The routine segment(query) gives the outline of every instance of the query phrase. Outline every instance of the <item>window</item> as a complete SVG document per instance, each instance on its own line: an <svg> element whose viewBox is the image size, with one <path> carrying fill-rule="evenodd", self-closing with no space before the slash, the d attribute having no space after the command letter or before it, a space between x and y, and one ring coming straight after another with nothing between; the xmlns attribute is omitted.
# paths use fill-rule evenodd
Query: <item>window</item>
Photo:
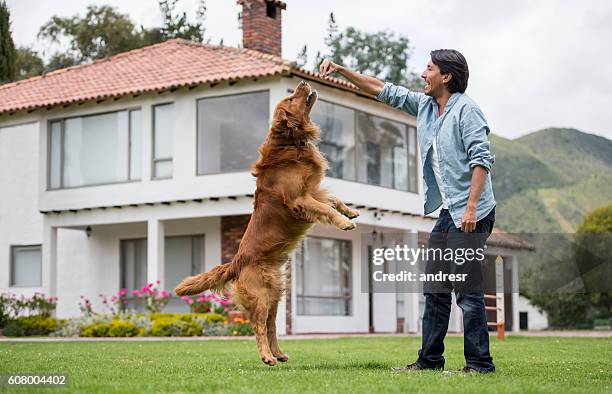
<svg viewBox="0 0 612 394"><path fill-rule="evenodd" d="M269 92L259 92L203 99L198 101L198 113L197 170L198 174L206 174L235 171L244 171L249 170L252 164L258 157L258 148L264 141L269 128Z"/></svg>
<svg viewBox="0 0 612 394"><path fill-rule="evenodd" d="M197 274L204 270L204 236L190 236L168 237L165 241L165 274L164 281L166 289L174 289L185 277Z"/></svg>
<svg viewBox="0 0 612 394"><path fill-rule="evenodd" d="M351 303L352 299L351 284L351 267L352 263L351 250L352 245L351 241L315 237L306 237L302 243L296 258L296 288L298 315L331 315L346 316L351 315Z"/></svg>
<svg viewBox="0 0 612 394"><path fill-rule="evenodd" d="M355 181L355 148L354 129L355 111L344 107L329 103L321 100L313 109L311 116L313 122L319 125L321 130L321 137L319 145L319 149L327 159L329 163L327 175L331 177Z"/></svg>
<svg viewBox="0 0 612 394"><path fill-rule="evenodd" d="M363 159L358 162L357 169L357 180L370 184L383 186L406 191L414 191L409 189L409 166L408 127L404 124L363 113L357 113L357 156Z"/></svg>
<svg viewBox="0 0 612 394"><path fill-rule="evenodd" d="M34 245L32 246L15 246L11 247L10 286L21 287L36 287L42 285L41 276L42 278L42 264L41 245Z"/></svg>
<svg viewBox="0 0 612 394"><path fill-rule="evenodd" d="M50 122L49 133L49 169L48 184L50 189L69 188L74 187L131 181L140 179L141 135L140 110L126 110L116 112L63 119Z"/></svg>
<svg viewBox="0 0 612 394"><path fill-rule="evenodd" d="M176 287L178 283L186 277L200 273L204 270L204 236L200 235L190 236L166 237L165 242L165 259L164 288L170 290ZM147 269L147 238L140 239L122 240L121 245L120 276L120 288L126 288L130 296L133 289L140 289L148 284ZM188 308L183 301L177 298L171 298L165 310L171 312L189 312Z"/></svg>
<svg viewBox="0 0 612 394"><path fill-rule="evenodd" d="M173 175L173 149L174 127L176 118L175 115L175 106L172 102L167 104L153 106L153 178L171 178Z"/></svg>
<svg viewBox="0 0 612 394"><path fill-rule="evenodd" d="M131 240L122 240L120 246L121 250L120 265L120 288L125 288L129 290L140 289L147 284L147 239L133 239Z"/></svg>

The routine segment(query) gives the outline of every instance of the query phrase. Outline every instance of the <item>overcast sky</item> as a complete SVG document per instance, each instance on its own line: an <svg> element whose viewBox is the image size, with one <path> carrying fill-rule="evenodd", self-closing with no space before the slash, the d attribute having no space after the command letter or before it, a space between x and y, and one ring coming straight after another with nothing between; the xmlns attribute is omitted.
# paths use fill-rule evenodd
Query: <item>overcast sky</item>
<svg viewBox="0 0 612 394"><path fill-rule="evenodd" d="M413 0L287 0L287 9L283 17L283 57L294 60L302 46L307 43L311 58L318 49L323 50L328 16L332 10L341 29L351 26L370 32L386 29L406 36L411 40L413 48L412 69L420 73L429 58L429 51L438 48L453 48L462 52L469 62L470 78L467 93L479 103L488 118L494 133L511 138L545 127L571 127L612 138L612 79L610 41L612 37L612 2L608 0L577 1L573 0ZM83 13L87 4L109 4L128 14L137 25L160 26L161 19L156 0L53 0L7 0L11 12L13 37L17 45L31 46L42 52L47 47L35 39L39 27L53 15L68 16ZM238 28L237 12L241 9L234 0L207 0L207 35L215 44L223 37L225 45L234 46L241 42L241 32ZM179 8L195 16L197 0L179 0Z"/></svg>

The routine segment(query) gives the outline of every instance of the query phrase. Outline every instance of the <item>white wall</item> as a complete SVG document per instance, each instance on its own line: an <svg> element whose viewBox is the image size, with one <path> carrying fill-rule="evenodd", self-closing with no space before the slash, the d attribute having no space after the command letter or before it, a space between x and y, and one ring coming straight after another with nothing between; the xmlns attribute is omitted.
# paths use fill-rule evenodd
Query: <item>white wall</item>
<svg viewBox="0 0 612 394"><path fill-rule="evenodd" d="M36 291L41 291L42 287L29 288L9 287L10 245L26 245L41 244L42 234L42 216L38 211L37 207L38 199L38 153L39 127L37 123L29 123L10 126L7 121L7 126L0 127L0 291L9 291L14 293L30 295Z"/></svg>
<svg viewBox="0 0 612 394"><path fill-rule="evenodd" d="M528 330L543 330L549 327L548 315L544 312L540 312L536 307L531 304L527 298L520 295L518 305L518 312L528 312Z"/></svg>

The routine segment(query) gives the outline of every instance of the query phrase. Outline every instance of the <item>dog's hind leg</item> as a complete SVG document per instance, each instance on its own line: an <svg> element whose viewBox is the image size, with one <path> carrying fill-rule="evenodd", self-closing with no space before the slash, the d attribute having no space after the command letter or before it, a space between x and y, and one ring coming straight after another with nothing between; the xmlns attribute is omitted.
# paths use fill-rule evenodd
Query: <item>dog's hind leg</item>
<svg viewBox="0 0 612 394"><path fill-rule="evenodd" d="M241 274L235 285L236 296L240 303L246 310L255 334L258 349L261 359L264 363L272 366L276 365L277 361L270 350L267 334L267 323L270 306L268 290L262 281L259 274L248 268L241 272Z"/></svg>
<svg viewBox="0 0 612 394"><path fill-rule="evenodd" d="M278 299L272 301L268 315L267 326L267 336L269 345L272 353L276 359L282 362L288 361L288 356L282 352L278 344L276 332L276 318L278 306Z"/></svg>

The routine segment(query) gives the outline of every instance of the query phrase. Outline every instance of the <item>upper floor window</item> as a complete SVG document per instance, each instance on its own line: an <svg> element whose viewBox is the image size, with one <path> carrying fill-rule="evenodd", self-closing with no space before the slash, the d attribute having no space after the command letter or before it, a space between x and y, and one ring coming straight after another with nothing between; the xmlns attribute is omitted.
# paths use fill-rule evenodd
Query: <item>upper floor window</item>
<svg viewBox="0 0 612 394"><path fill-rule="evenodd" d="M252 164L258 157L258 147L264 142L269 126L269 114L270 108L268 91L200 99L197 106L197 174L209 174L213 173L249 170Z"/></svg>
<svg viewBox="0 0 612 394"><path fill-rule="evenodd" d="M50 189L55 189L123 182L140 179L141 147L141 128L140 109L122 111L56 120L50 122L49 143L48 185Z"/></svg>
<svg viewBox="0 0 612 394"><path fill-rule="evenodd" d="M28 287L32 286L34 287L41 286L42 266L41 245L36 245L32 246L11 246L10 282L10 286Z"/></svg>
<svg viewBox="0 0 612 394"><path fill-rule="evenodd" d="M321 127L321 140L319 146L329 163L328 176L352 181L356 181L417 193L417 174L416 129L403 123L393 121L320 100L313 110L311 119Z"/></svg>
<svg viewBox="0 0 612 394"><path fill-rule="evenodd" d="M172 178L173 174L173 149L174 127L176 119L175 112L175 107L174 103L170 103L153 106L153 113L153 178Z"/></svg>
<svg viewBox="0 0 612 394"><path fill-rule="evenodd" d="M311 116L312 121L319 125L321 130L321 137L319 145L319 149L327 159L329 163L328 171L327 175L331 177L354 181L355 179L355 137L354 133L355 127L355 111L351 109L323 101L319 101L314 107Z"/></svg>

